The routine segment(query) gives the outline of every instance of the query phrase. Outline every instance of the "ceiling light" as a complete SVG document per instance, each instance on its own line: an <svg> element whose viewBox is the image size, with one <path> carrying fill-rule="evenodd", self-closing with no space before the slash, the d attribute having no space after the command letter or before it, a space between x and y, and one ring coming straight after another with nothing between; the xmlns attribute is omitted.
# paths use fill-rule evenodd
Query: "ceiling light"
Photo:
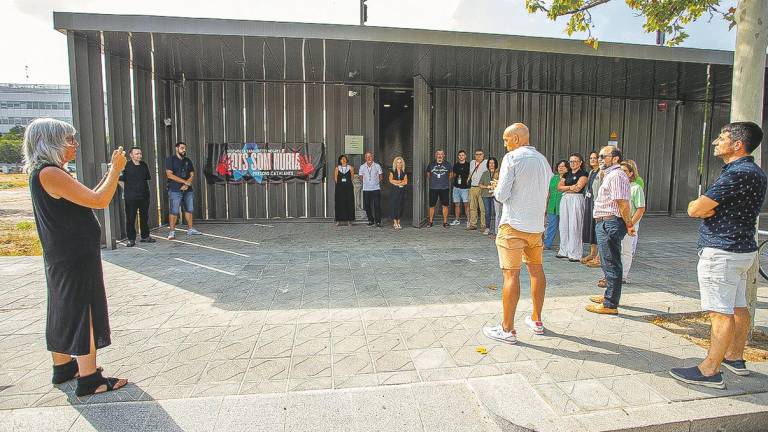
<svg viewBox="0 0 768 432"><path fill-rule="evenodd" d="M389 104L384 104L383 107L385 108L389 108L392 106Z"/></svg>

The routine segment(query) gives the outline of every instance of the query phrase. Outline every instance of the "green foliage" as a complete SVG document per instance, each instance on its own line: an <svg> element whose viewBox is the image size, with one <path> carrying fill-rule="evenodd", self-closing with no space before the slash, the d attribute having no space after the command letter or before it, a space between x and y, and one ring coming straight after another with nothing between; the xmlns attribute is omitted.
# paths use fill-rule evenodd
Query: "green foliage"
<svg viewBox="0 0 768 432"><path fill-rule="evenodd" d="M30 221L21 221L16 224L16 229L20 231L25 231L34 230L35 226L34 222Z"/></svg>
<svg viewBox="0 0 768 432"><path fill-rule="evenodd" d="M0 163L18 163L22 162L22 148L23 136L10 132L0 136Z"/></svg>
<svg viewBox="0 0 768 432"><path fill-rule="evenodd" d="M721 10L720 5L721 0L624 0L627 6L645 18L643 29L650 34L660 30L671 37L666 43L669 47L678 45L689 36L685 31L685 26L707 14L710 20L716 15L729 22L729 29L735 25L734 14L736 9ZM526 0L526 7L529 13L544 13L552 20L562 17L568 17L565 31L569 36L576 32L586 32L589 38L584 42L597 50L598 46L598 40L592 36L593 22L590 10L613 0Z"/></svg>

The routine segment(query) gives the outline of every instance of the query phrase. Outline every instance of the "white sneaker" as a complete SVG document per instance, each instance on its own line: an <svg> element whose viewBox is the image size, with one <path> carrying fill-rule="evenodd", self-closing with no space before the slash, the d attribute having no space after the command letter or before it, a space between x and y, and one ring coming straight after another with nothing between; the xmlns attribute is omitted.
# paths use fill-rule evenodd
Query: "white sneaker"
<svg viewBox="0 0 768 432"><path fill-rule="evenodd" d="M486 230L485 228L482 234L485 235L489 235L490 231L487 227Z"/></svg>
<svg viewBox="0 0 768 432"><path fill-rule="evenodd" d="M455 219L449 224L452 226L456 226L461 224L460 220L456 219Z"/></svg>
<svg viewBox="0 0 768 432"><path fill-rule="evenodd" d="M167 239L170 240L174 240L175 238L175 232L176 231L173 230L169 231Z"/></svg>
<svg viewBox="0 0 768 432"><path fill-rule="evenodd" d="M187 232L187 235L202 235L202 233L194 228L189 228Z"/></svg>
<svg viewBox="0 0 768 432"><path fill-rule="evenodd" d="M510 332L505 332L501 324L495 326L491 327L484 327L483 330L484 335L489 338L498 341L509 344L516 344L517 340L515 329Z"/></svg>
<svg viewBox="0 0 768 432"><path fill-rule="evenodd" d="M531 330L534 334L539 335L543 335L544 333L544 327L542 322L538 321L534 322L531 316L526 316L525 319L525 323Z"/></svg>

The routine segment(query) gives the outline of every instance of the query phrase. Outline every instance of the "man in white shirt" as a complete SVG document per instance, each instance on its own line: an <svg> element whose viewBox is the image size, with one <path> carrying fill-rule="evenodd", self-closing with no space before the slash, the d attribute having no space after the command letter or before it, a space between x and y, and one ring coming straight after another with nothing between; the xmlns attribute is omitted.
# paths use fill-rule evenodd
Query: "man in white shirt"
<svg viewBox="0 0 768 432"><path fill-rule="evenodd" d="M494 194L497 200L503 204L503 209L496 241L500 264L504 278L504 284L502 293L503 305L503 320L499 325L483 328L486 337L506 343L513 344L517 341L514 323L514 317L520 294L520 285L519 278L521 266L525 261L531 280L531 295L533 303L533 313L525 319L526 325L536 334L544 334L544 327L541 319L546 281L542 265L543 242L542 235L544 228L548 188L551 175L551 168L546 158L529 144L529 130L523 123L515 123L504 131L503 138L507 152L501 164L499 179L495 185Z"/></svg>
<svg viewBox="0 0 768 432"><path fill-rule="evenodd" d="M380 185L383 178L383 171L379 164L374 162L372 152L366 152L364 156L366 162L361 165L358 173L362 180L363 199L369 227L375 224L380 228L382 227L381 200L381 196Z"/></svg>
<svg viewBox="0 0 768 432"><path fill-rule="evenodd" d="M482 149L476 149L474 155L474 160L471 161L469 166L470 176L469 180L470 182L469 201L470 213L468 230L477 230L478 209L480 213L480 223L483 234L487 235L488 231L485 225L485 213L486 211L482 197L483 190L480 187L480 181L483 175L487 170L487 160L484 159L484 153Z"/></svg>

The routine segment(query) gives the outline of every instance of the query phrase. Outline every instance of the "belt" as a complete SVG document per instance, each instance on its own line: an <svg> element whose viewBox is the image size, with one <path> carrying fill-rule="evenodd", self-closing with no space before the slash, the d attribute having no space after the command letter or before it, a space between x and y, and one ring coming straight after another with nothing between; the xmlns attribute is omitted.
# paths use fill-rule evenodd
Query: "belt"
<svg viewBox="0 0 768 432"><path fill-rule="evenodd" d="M597 217L593 218L596 222L600 222L614 220L618 219L617 216L613 215L609 215L611 216Z"/></svg>

